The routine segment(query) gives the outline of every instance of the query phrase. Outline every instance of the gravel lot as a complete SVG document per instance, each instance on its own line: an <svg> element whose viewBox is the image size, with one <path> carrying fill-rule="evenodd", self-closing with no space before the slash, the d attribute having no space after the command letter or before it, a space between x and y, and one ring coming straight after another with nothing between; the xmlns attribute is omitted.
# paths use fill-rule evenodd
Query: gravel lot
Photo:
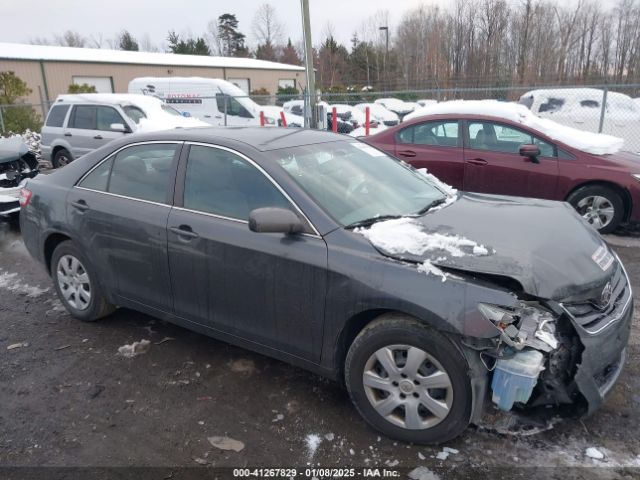
<svg viewBox="0 0 640 480"><path fill-rule="evenodd" d="M459 453L442 454L442 448L400 444L379 436L360 419L342 388L317 376L275 360L237 348L138 313L121 310L105 321L87 325L71 318L56 299L49 277L27 254L16 229L0 223L0 477L54 478L55 469L12 469L7 467L73 466L78 467L164 467L151 472L149 478L195 478L209 467L273 466L278 467L393 467L403 478L416 467L426 467L437 476L430 477L424 468L422 478L468 478L472 470L490 478L529 477L537 473L540 478L640 478L640 328L636 314L626 368L605 406L592 417L558 423L553 430L526 437L506 436L470 427L463 436L447 445ZM616 236L607 239L625 262L637 295L640 290L640 239ZM151 341L148 352L130 359L116 354L120 346L144 339ZM240 452L215 449L207 438L224 435L245 443ZM605 455L601 461L587 457L585 451L593 446ZM99 478L99 474L85 472L76 478ZM200 467L191 471L180 467Z"/></svg>

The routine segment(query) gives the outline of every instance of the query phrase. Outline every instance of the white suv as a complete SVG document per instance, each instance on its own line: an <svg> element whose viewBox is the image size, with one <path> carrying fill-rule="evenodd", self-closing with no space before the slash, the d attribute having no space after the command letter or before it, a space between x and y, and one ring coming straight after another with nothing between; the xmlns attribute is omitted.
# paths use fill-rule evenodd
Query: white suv
<svg viewBox="0 0 640 480"><path fill-rule="evenodd" d="M161 130L182 127L207 126L204 122L191 118L186 118L172 107L165 104L160 99L148 96L131 94L72 94L60 95L50 109L42 131L42 156L51 162L56 169L89 152L102 146L112 140L137 131L146 131Z"/></svg>

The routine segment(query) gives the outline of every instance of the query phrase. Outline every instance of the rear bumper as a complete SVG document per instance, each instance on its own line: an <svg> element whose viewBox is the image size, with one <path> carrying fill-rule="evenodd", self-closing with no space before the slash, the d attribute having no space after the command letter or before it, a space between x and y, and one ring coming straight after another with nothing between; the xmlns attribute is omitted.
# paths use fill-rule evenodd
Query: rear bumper
<svg viewBox="0 0 640 480"><path fill-rule="evenodd" d="M5 216L17 213L20 211L19 199L20 193L22 186L10 188L0 188L0 216Z"/></svg>

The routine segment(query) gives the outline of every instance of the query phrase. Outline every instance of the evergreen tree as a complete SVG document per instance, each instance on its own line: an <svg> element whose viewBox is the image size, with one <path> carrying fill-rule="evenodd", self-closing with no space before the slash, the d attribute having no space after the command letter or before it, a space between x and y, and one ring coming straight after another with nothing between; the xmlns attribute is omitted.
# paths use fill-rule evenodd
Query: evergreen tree
<svg viewBox="0 0 640 480"><path fill-rule="evenodd" d="M236 57L247 57L249 54L247 47L245 45L245 35L238 31L238 20L234 14L223 14L218 19L218 37L221 43L223 56Z"/></svg>
<svg viewBox="0 0 640 480"><path fill-rule="evenodd" d="M189 38L185 40L181 39L179 35L174 31L170 31L167 38L171 52L177 54L202 55L212 55L205 39L201 37L193 38Z"/></svg>
<svg viewBox="0 0 640 480"><path fill-rule="evenodd" d="M292 44L291 40L289 37L287 45L283 48L281 57L279 61L286 64L295 65L301 65L302 62L295 48Z"/></svg>
<svg viewBox="0 0 640 480"><path fill-rule="evenodd" d="M138 43L132 35L125 29L120 35L118 39L118 46L120 50L129 51L138 51L139 47Z"/></svg>

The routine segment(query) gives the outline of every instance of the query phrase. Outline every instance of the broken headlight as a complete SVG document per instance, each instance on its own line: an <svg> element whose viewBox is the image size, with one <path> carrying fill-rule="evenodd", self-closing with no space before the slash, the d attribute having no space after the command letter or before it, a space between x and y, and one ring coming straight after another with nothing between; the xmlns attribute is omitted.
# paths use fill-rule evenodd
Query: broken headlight
<svg viewBox="0 0 640 480"><path fill-rule="evenodd" d="M485 303L478 303L478 309L486 319L493 323L499 333L502 340L508 345L517 350L521 350L526 346L547 352L557 348L558 342L555 336L556 327L555 318L552 313L534 305L522 302L517 307L506 307Z"/></svg>

